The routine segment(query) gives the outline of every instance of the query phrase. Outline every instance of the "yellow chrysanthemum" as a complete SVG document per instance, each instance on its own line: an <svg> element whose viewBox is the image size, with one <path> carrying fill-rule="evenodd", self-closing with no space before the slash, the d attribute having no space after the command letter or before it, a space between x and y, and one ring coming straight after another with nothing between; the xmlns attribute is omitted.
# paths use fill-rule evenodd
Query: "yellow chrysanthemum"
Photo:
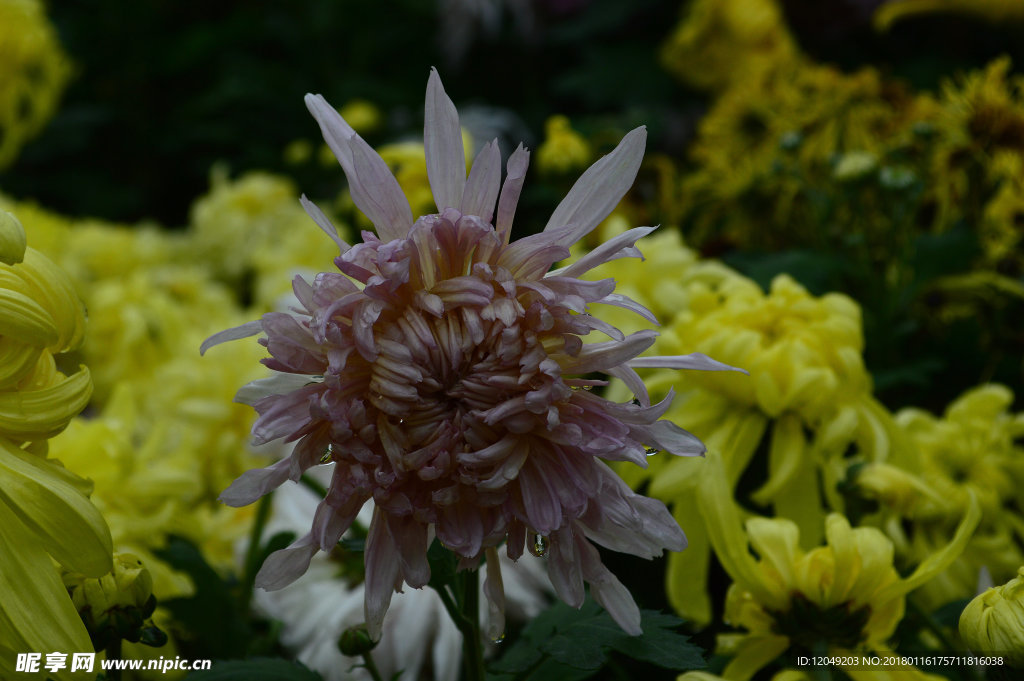
<svg viewBox="0 0 1024 681"><path fill-rule="evenodd" d="M37 0L0 0L0 132L0 169L10 165L24 144L39 132L53 114L71 72L71 66L57 39L56 31L46 16L44 3Z"/></svg>
<svg viewBox="0 0 1024 681"><path fill-rule="evenodd" d="M931 178L928 191L936 205L937 225L948 225L959 219L981 220L982 216L971 212L980 209L1003 181L1016 175L1020 165L1019 155L1024 154L1024 79L1010 72L1011 62L1007 56L991 61L985 68L960 75L943 83L942 94L935 119L935 147L931 160Z"/></svg>
<svg viewBox="0 0 1024 681"><path fill-rule="evenodd" d="M742 80L751 80L780 64L797 58L798 52L794 41L785 24L780 7L774 0L697 0L686 5L685 15L661 50L661 61L664 67L686 84L699 89L721 90Z"/></svg>
<svg viewBox="0 0 1024 681"><path fill-rule="evenodd" d="M645 380L654 397L665 396L671 388L677 395L667 416L683 427L701 434L709 449L726 455L730 484L735 485L763 441L767 440L768 480L751 498L798 524L805 541L812 545L819 540L826 508L843 508L835 486L845 475L844 458L852 444L868 460L882 460L890 456L895 429L888 414L871 395L871 380L863 364L860 310L852 300L838 293L815 298L787 276L776 277L767 295L755 283L720 265L702 262L679 272L671 289L678 306L673 317L666 320L655 347L658 354L704 353L750 371L750 376L691 375L683 383L663 372L653 372ZM674 606L689 619L704 624L710 619L710 602L704 586L707 572L708 540L694 501L694 477L701 461L681 458L654 459L647 471L620 471L632 485L650 479L649 493L674 505L675 517L687 530L691 548L669 558L669 597ZM614 276L618 260L595 272L596 276ZM642 292L634 291L641 303L649 302Z"/></svg>
<svg viewBox="0 0 1024 681"><path fill-rule="evenodd" d="M924 559L908 577L900 577L893 564L894 544L880 531L871 527L852 528L844 516L831 513L825 520L825 545L806 550L801 547L801 534L796 524L783 518L748 518L743 532L740 513L732 499L722 458L709 455L697 495L715 553L734 583L727 593L725 622L745 630L740 634L719 636L718 652L734 657L722 675L731 681L746 681L762 667L787 653L825 650L835 656L851 651L883 653L903 615L906 595L943 571L963 551L981 516L979 504L972 499L951 541ZM854 678L877 678L857 668L845 669ZM748 541L757 558L747 549Z"/></svg>
<svg viewBox="0 0 1024 681"><path fill-rule="evenodd" d="M83 308L67 275L38 251L24 245L27 239L20 223L5 214L0 222L0 243L4 244L4 261L0 266L0 523L0 635L0 676L10 676L16 653L37 650L80 651L91 650L90 639L54 568L54 559L66 568L96 577L110 571L112 547L108 526L87 497L91 484L66 469L59 461L47 457L46 439L60 432L88 402L92 389L90 373L83 367L69 377L57 370L54 354L71 350L81 342L85 320ZM60 679L68 678L67 672L57 674Z"/></svg>
<svg viewBox="0 0 1024 681"><path fill-rule="evenodd" d="M1024 450L1014 442L1024 434L1024 414L1009 412L1014 394L1003 386L987 385L970 390L950 405L941 419L918 409L906 409L896 414L896 423L905 434L915 458L896 465L870 463L856 470L852 478L864 496L879 501L882 511L873 521L883 527L896 544L902 559L909 563L934 551L941 544L970 501L977 498L984 518L966 553L956 561L948 572L922 589L917 597L930 609L972 594L980 571L984 566L998 581L1010 578L1024 559L1019 547L1024 537Z"/></svg>
<svg viewBox="0 0 1024 681"><path fill-rule="evenodd" d="M1002 586L991 588L974 598L963 611L959 623L960 633L975 654L1002 656L1006 664L1024 670L1024 566L1018 570L1017 576Z"/></svg>
<svg viewBox="0 0 1024 681"><path fill-rule="evenodd" d="M232 181L222 169L214 169L210 191L193 204L190 225L183 242L188 260L202 267L216 279L232 288L239 303L267 311L280 305L282 299L291 293L290 283L295 274L312 272L322 258L322 236L318 229L311 228L309 217L296 199L297 191L289 178L264 172L249 172Z"/></svg>
<svg viewBox="0 0 1024 681"><path fill-rule="evenodd" d="M757 79L744 80L722 94L702 120L691 153L698 169L683 179L683 193L687 212L684 223L689 238L700 245L717 238L749 247L768 248L796 243L816 243L821 230L821 217L804 196L810 189L838 198L842 194L841 183L848 182L847 168L832 165L848 157L847 166L856 159L880 158L887 148L900 143L913 123L928 115L930 100L926 97L911 97L900 85L884 81L876 70L865 69L847 75L834 68L800 61L789 64ZM850 216L830 214L829 221L849 222Z"/></svg>
<svg viewBox="0 0 1024 681"><path fill-rule="evenodd" d="M589 143L571 127L570 120L565 116L557 115L549 118L545 124L545 141L537 148L537 163L542 173L563 174L586 167L591 163L592 153Z"/></svg>
<svg viewBox="0 0 1024 681"><path fill-rule="evenodd" d="M347 102L338 111L352 128L361 134L367 134L379 128L382 123L383 116L379 108L371 102L363 99L354 99Z"/></svg>

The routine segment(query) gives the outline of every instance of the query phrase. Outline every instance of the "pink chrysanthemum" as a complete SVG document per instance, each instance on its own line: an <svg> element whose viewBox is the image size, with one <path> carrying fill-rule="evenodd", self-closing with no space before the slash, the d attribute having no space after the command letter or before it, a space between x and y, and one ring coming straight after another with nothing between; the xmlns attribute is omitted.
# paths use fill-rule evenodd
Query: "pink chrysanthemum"
<svg viewBox="0 0 1024 681"><path fill-rule="evenodd" d="M317 550L331 551L367 500L376 504L365 547L367 627L376 639L392 593L406 584L418 589L430 580L427 549L433 535L461 558L460 567L474 568L504 542L513 560L544 537L550 578L559 598L578 608L584 599L584 584L627 633L640 634L640 614L627 589L605 568L593 543L648 558L685 547L685 537L662 503L633 493L602 460L629 461L646 467L647 446L679 455L702 455L705 447L689 433L661 418L672 398L652 406L634 367L729 369L702 355L636 359L657 336L649 329L626 336L588 312L592 302L623 306L654 322L650 311L614 291L614 280L584 281L577 276L612 258L641 256L633 244L654 228L632 228L567 267L549 271L615 207L636 178L647 134L639 127L582 175L540 233L509 244L512 221L530 154L521 146L510 156L503 186L497 141L484 146L467 176L457 113L433 70L426 92L425 149L429 179L439 212L416 219L388 166L321 96L307 95L306 102L347 176L354 202L376 227L377 234L363 232L363 242L349 247L321 211L303 197L307 212L339 245L338 272L318 274L313 283L295 278L296 314L276 313L210 338L203 347L262 332L270 356L263 363L290 378L242 390L260 414L253 431L256 442L297 441L291 456L269 467L244 473L220 497L227 505L244 506L319 463L334 462L332 482L315 515L310 533L267 558L256 584L277 590L302 575ZM612 403L588 391L605 381L583 378L594 371L625 380L639 403ZM487 560L486 593L499 620L503 605L499 560ZM580 338L596 329L611 339L584 345Z"/></svg>

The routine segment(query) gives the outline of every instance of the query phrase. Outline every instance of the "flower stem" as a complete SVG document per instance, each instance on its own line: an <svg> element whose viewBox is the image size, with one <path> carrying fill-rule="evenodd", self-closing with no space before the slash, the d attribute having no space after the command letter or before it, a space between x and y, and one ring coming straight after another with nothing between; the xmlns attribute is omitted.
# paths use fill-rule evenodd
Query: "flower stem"
<svg viewBox="0 0 1024 681"><path fill-rule="evenodd" d="M462 607L462 617L465 623L465 628L463 632L463 643L464 663L466 671L466 681L484 681L485 677L479 617L479 575L478 570L468 570L462 573L461 580L463 588Z"/></svg>
<svg viewBox="0 0 1024 681"><path fill-rule="evenodd" d="M272 507L272 500L273 494L267 494L260 499L251 531L244 566L245 571L244 578L244 589L241 595L241 612L247 614L254 586L256 574L260 566L257 563L261 548L262 535Z"/></svg>
<svg viewBox="0 0 1024 681"><path fill-rule="evenodd" d="M465 669L465 681L484 681L485 677L479 619L479 601L478 572L473 569L457 574L454 585L458 590L454 599L446 586L435 587L443 605L463 637L463 661Z"/></svg>
<svg viewBox="0 0 1024 681"><path fill-rule="evenodd" d="M365 667L368 671L374 681L384 681L373 659L370 651L363 652L361 656L364 662Z"/></svg>

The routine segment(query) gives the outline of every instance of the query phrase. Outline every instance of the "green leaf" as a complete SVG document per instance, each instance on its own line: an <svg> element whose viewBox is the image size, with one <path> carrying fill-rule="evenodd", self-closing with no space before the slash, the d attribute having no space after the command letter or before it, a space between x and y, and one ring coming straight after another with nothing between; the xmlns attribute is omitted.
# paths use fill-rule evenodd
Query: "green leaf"
<svg viewBox="0 0 1024 681"><path fill-rule="evenodd" d="M604 611L576 622L563 632L553 637L541 646L542 650L559 662L582 669L598 669L607 662L608 648L629 658L649 663L660 667L679 671L705 667L701 649L690 643L688 637L673 630L683 623L679 618L645 609L641 613L641 623L644 633L636 638L627 634Z"/></svg>
<svg viewBox="0 0 1024 681"><path fill-rule="evenodd" d="M676 671L704 668L703 650L688 642L688 637L674 631L684 622L674 616L647 610L641 611L641 624L645 633L638 637L629 636L589 597L578 611L563 603L557 603L532 621L523 631L516 643L497 661L489 666L492 681L520 680L525 681L574 681L592 677L608 664L611 651L641 662Z"/></svg>
<svg viewBox="0 0 1024 681"><path fill-rule="evenodd" d="M179 598L162 601L161 605L169 609L173 616L194 637L191 642L197 649L188 651L196 657L242 657L247 653L252 635L247 613L242 609L237 582L227 582L207 563L199 550L191 543L181 537L170 537L166 548L154 552L172 567L189 574L195 586L195 594L188 598Z"/></svg>
<svg viewBox="0 0 1024 681"><path fill-rule="evenodd" d="M248 681L323 681L321 676L298 662L275 658L255 658L247 660L214 661L210 670L191 672L184 680L189 681L233 681L244 678Z"/></svg>

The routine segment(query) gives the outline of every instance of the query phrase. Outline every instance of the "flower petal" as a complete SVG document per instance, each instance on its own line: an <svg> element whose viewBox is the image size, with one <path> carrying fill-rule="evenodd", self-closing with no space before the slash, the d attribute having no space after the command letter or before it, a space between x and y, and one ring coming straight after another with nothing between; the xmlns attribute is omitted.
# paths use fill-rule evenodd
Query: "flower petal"
<svg viewBox="0 0 1024 681"><path fill-rule="evenodd" d="M30 531L25 528L17 517L4 503L0 502L0 578L0 641L0 677L14 678L14 653L32 651L54 651L67 653L93 650L89 636L49 556ZM79 677L69 673L59 672L53 676L62 681ZM11 654L9 658L3 654L9 646Z"/></svg>
<svg viewBox="0 0 1024 681"><path fill-rule="evenodd" d="M286 548L274 552L265 560L255 579L255 586L268 591L274 591L284 588L292 583L306 572L313 557L319 549L318 543L310 532Z"/></svg>
<svg viewBox="0 0 1024 681"><path fill-rule="evenodd" d="M287 457L268 467L246 471L221 493L219 500L229 506L240 507L250 504L278 487L288 479L290 462Z"/></svg>
<svg viewBox="0 0 1024 681"><path fill-rule="evenodd" d="M79 489L80 480L58 464L26 452L0 438L0 478L5 482L0 488L0 505L5 504L34 535L33 542L42 548L68 569L98 578L112 569L112 540L106 523L99 511Z"/></svg>
<svg viewBox="0 0 1024 681"><path fill-rule="evenodd" d="M465 185L460 210L465 215L474 215L489 223L492 219L500 187L501 175L501 155L498 147L497 138L483 147L474 162Z"/></svg>
<svg viewBox="0 0 1024 681"><path fill-rule="evenodd" d="M509 244L512 225L518 201L522 188L529 163L529 152L520 144L512 155L508 158L506 173L506 178L502 187L498 205L495 226L498 235L505 245Z"/></svg>
<svg viewBox="0 0 1024 681"><path fill-rule="evenodd" d="M626 362L632 368L662 368L709 371L734 371L750 375L747 370L731 366L713 359L701 353L691 353L686 355L639 357Z"/></svg>
<svg viewBox="0 0 1024 681"><path fill-rule="evenodd" d="M458 208L462 202L466 180L465 155L457 110L445 92L436 69L432 68L428 81L425 105L424 148L429 182L439 214L447 208Z"/></svg>
<svg viewBox="0 0 1024 681"><path fill-rule="evenodd" d="M558 360L564 374L584 374L594 371L602 371L622 365L651 346L654 342L657 335L653 330L645 329L629 335L622 341L610 341L587 344L576 357L559 357Z"/></svg>
<svg viewBox="0 0 1024 681"><path fill-rule="evenodd" d="M307 214L339 247L340 253L344 253L352 247L341 238L337 229L323 211L303 194L300 198L300 202Z"/></svg>
<svg viewBox="0 0 1024 681"><path fill-rule="evenodd" d="M549 276L559 275L567 277L578 277L584 273L602 264L621 257L642 257L641 253L634 247L635 242L653 232L658 227L637 227L622 233L603 243L570 265L551 272Z"/></svg>
<svg viewBox="0 0 1024 681"><path fill-rule="evenodd" d="M562 227L571 223L576 227L560 241L561 245L570 246L588 233L610 214L634 182L643 157L647 135L645 127L639 127L627 134L613 151L596 162L580 177L553 213L545 227L545 231Z"/></svg>
<svg viewBox="0 0 1024 681"><path fill-rule="evenodd" d="M388 608L399 577L400 557L395 548L394 543L386 527L386 522L382 512L378 506L374 511L365 545L365 601L364 605L367 630L372 640L380 640L383 620Z"/></svg>
<svg viewBox="0 0 1024 681"><path fill-rule="evenodd" d="M200 354L203 355L209 348L222 343L252 336L260 333L263 329L262 320L254 320L241 325L224 330L214 334L205 340L200 347Z"/></svg>
<svg viewBox="0 0 1024 681"><path fill-rule="evenodd" d="M381 239L387 241L404 237L413 223L411 209L405 196L386 162L354 131L334 108L320 95L306 94L305 101L307 108L317 121L325 140L338 160L348 180L353 202L373 223Z"/></svg>

